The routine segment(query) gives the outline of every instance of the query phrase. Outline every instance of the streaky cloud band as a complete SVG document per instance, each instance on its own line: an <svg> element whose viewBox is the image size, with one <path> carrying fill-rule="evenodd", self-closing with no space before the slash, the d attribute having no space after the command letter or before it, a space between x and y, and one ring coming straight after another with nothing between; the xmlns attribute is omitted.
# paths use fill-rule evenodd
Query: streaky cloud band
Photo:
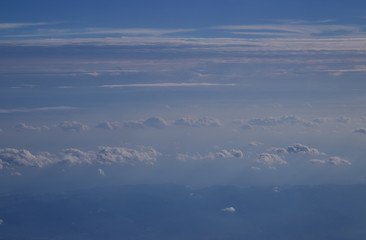
<svg viewBox="0 0 366 240"><path fill-rule="evenodd" d="M209 83L149 83L145 84L124 84L106 85L102 85L98 87L109 88L118 88L137 87L189 87L208 86L236 86L236 84L231 83L227 84Z"/></svg>
<svg viewBox="0 0 366 240"><path fill-rule="evenodd" d="M46 111L63 110L73 110L78 109L77 107L65 106L57 106L53 107L47 107L29 108L22 108L4 109L0 109L0 114L9 113L20 113L33 112Z"/></svg>

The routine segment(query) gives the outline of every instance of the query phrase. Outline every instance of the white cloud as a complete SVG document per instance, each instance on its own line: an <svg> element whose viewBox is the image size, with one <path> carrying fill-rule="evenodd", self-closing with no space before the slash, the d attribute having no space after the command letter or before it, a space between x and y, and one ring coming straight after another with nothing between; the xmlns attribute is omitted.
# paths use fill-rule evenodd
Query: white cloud
<svg viewBox="0 0 366 240"><path fill-rule="evenodd" d="M103 169L99 168L98 171L100 175L105 176L105 173Z"/></svg>
<svg viewBox="0 0 366 240"><path fill-rule="evenodd" d="M283 165L288 163L279 156L275 154L265 153L260 153L255 160L255 162L265 165L269 167L271 167L274 165L278 164Z"/></svg>
<svg viewBox="0 0 366 240"><path fill-rule="evenodd" d="M244 153L240 150L236 149L226 150L224 149L220 151L215 154L218 158L244 158Z"/></svg>
<svg viewBox="0 0 366 240"><path fill-rule="evenodd" d="M272 190L273 192L277 193L281 192L280 191L279 187L273 187Z"/></svg>
<svg viewBox="0 0 366 240"><path fill-rule="evenodd" d="M4 149L0 149L0 165L2 165L2 169L4 166L11 168L15 166L42 167L48 165L54 162L55 160L54 156L52 154L45 152L38 153L37 155L34 155L27 150L23 149L6 148Z"/></svg>
<svg viewBox="0 0 366 240"><path fill-rule="evenodd" d="M305 145L301 144L294 144L292 145L287 147L287 152L290 153L297 153L311 155L326 155L326 154L321 152L315 148L311 148Z"/></svg>
<svg viewBox="0 0 366 240"><path fill-rule="evenodd" d="M136 84L129 84L109 85L102 85L99 87L108 88L117 88L136 87L189 87L206 86L204 87L211 86L236 86L236 84L229 84L209 83L193 83L187 82L185 83L156 83Z"/></svg>
<svg viewBox="0 0 366 240"><path fill-rule="evenodd" d="M357 133L366 134L366 128L357 128L359 129L355 129L354 132Z"/></svg>
<svg viewBox="0 0 366 240"><path fill-rule="evenodd" d="M79 108L67 106L57 106L55 107L48 107L30 108L23 108L5 109L0 109L0 114L9 113L18 113L35 112L49 111L62 110L74 110Z"/></svg>
<svg viewBox="0 0 366 240"><path fill-rule="evenodd" d="M3 131L0 127L0 133L3 132Z"/></svg>
<svg viewBox="0 0 366 240"><path fill-rule="evenodd" d="M118 122L112 122L105 121L98 123L96 126L96 128L108 129L111 130L121 128L121 124Z"/></svg>
<svg viewBox="0 0 366 240"><path fill-rule="evenodd" d="M286 154L289 152L284 148L280 148L275 147L268 149L268 151L278 154Z"/></svg>
<svg viewBox="0 0 366 240"><path fill-rule="evenodd" d="M71 165L88 163L86 164L92 164L95 159L95 153L91 152L84 152L78 149L72 148L67 148L61 152L61 162L64 163L70 164Z"/></svg>
<svg viewBox="0 0 366 240"><path fill-rule="evenodd" d="M325 164L326 162L326 160L320 159L311 159L310 162L314 163Z"/></svg>
<svg viewBox="0 0 366 240"><path fill-rule="evenodd" d="M84 131L88 129L88 126L82 123L75 121L70 121L72 122L66 121L64 121L58 125L59 128L65 131Z"/></svg>
<svg viewBox="0 0 366 240"><path fill-rule="evenodd" d="M333 157L329 157L327 160L319 159L313 159L309 161L313 163L323 164L327 163L333 165L351 165L351 162L348 160L343 159L337 156L331 156Z"/></svg>
<svg viewBox="0 0 366 240"><path fill-rule="evenodd" d="M257 118L248 120L247 124L251 125L264 126L273 126L285 124L293 124L291 125L297 124L301 124L304 126L309 127L316 126L316 123L302 119L302 118L292 115L284 115L286 116L273 117Z"/></svg>
<svg viewBox="0 0 366 240"><path fill-rule="evenodd" d="M163 118L159 117L152 117L147 119L142 123L146 126L159 129L162 129L168 126L168 124Z"/></svg>
<svg viewBox="0 0 366 240"><path fill-rule="evenodd" d="M222 211L227 212L236 212L236 209L233 207L226 207L228 208L223 208Z"/></svg>
<svg viewBox="0 0 366 240"><path fill-rule="evenodd" d="M49 24L50 23L39 22L37 23L0 23L0 30L3 29L9 29L20 28L34 26L40 26Z"/></svg>
<svg viewBox="0 0 366 240"><path fill-rule="evenodd" d="M215 154L211 152L205 155L201 155L200 153L178 153L176 157L176 159L181 161L194 160L214 160L215 158Z"/></svg>
<svg viewBox="0 0 366 240"><path fill-rule="evenodd" d="M96 159L98 163L106 164L117 163L126 163L133 164L136 162L143 162L147 163L152 164L156 161L158 157L163 155L157 151L153 148L149 146L140 147L139 149L135 149L120 147L102 147L104 146L98 148L98 150L96 153Z"/></svg>
<svg viewBox="0 0 366 240"><path fill-rule="evenodd" d="M16 125L15 128L15 129L20 130L39 130L37 131L42 130L49 130L50 128L46 126L36 127L28 125L24 123L20 123Z"/></svg>
<svg viewBox="0 0 366 240"><path fill-rule="evenodd" d="M215 153L211 152L210 152L206 154L196 153L178 153L176 157L176 159L181 161L192 160L205 160L224 159L229 159L238 158L242 159L244 158L244 154L241 150L237 149L225 150L227 149L223 149Z"/></svg>
<svg viewBox="0 0 366 240"><path fill-rule="evenodd" d="M215 127L222 126L221 122L217 119L215 118L205 117L197 119L196 118L188 117L183 117L185 118L177 119L174 124L178 126L200 127L202 126L205 127Z"/></svg>
<svg viewBox="0 0 366 240"><path fill-rule="evenodd" d="M0 219L0 224L1 226L4 222L4 220L2 219Z"/></svg>
<svg viewBox="0 0 366 240"><path fill-rule="evenodd" d="M248 146L255 147L259 147L257 146L263 145L263 143L256 141L252 141L248 143Z"/></svg>
<svg viewBox="0 0 366 240"><path fill-rule="evenodd" d="M329 163L333 165L351 165L351 162L348 160L343 159L337 156L333 156L331 157L327 160L328 162Z"/></svg>

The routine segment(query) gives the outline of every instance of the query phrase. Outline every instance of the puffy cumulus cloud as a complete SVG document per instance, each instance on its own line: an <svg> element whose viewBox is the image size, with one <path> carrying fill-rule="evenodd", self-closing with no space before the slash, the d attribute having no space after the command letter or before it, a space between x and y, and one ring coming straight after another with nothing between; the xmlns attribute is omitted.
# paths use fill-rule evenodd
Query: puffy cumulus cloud
<svg viewBox="0 0 366 240"><path fill-rule="evenodd" d="M332 156L325 160L323 159L311 159L310 162L314 163L323 164L327 163L333 165L351 165L351 162L348 160L343 159L337 156Z"/></svg>
<svg viewBox="0 0 366 240"><path fill-rule="evenodd" d="M235 208L231 206L232 207L228 207L221 209L221 211L226 212L232 212L230 213L236 212L236 209Z"/></svg>
<svg viewBox="0 0 366 240"><path fill-rule="evenodd" d="M294 125L295 124L302 124L303 126L310 127L318 125L312 121L308 121L294 115L284 115L286 116L272 117L258 118L247 120L247 124L255 126L273 126L285 124L290 124Z"/></svg>
<svg viewBox="0 0 366 240"><path fill-rule="evenodd" d="M326 155L326 154L321 152L315 148L311 148L305 145L301 144L294 144L292 145L287 147L287 149L286 149L288 153L295 153L311 155Z"/></svg>
<svg viewBox="0 0 366 240"><path fill-rule="evenodd" d="M215 118L205 117L197 119L196 118L188 117L183 117L185 118L178 119L173 123L178 126L198 127L217 127L222 126L221 122L217 119Z"/></svg>
<svg viewBox="0 0 366 240"><path fill-rule="evenodd" d="M333 165L351 165L351 162L348 160L343 159L337 156L331 156L333 157L328 157L330 158L326 161L329 163Z"/></svg>
<svg viewBox="0 0 366 240"><path fill-rule="evenodd" d="M0 162L1 168L5 167L10 168L17 166L41 167L48 165L54 162L55 158L52 154L45 152L38 153L37 155L33 155L32 153L27 150L23 149L6 148L4 149L0 149Z"/></svg>
<svg viewBox="0 0 366 240"><path fill-rule="evenodd" d="M220 151L215 154L217 157L222 158L244 158L244 153L240 150L236 149L226 150L224 149Z"/></svg>
<svg viewBox="0 0 366 240"><path fill-rule="evenodd" d="M159 129L163 129L168 126L168 124L163 118L159 117L152 117L147 119L142 123L146 126Z"/></svg>
<svg viewBox="0 0 366 240"><path fill-rule="evenodd" d="M366 134L366 128L357 128L359 129L355 129L354 132L357 133Z"/></svg>
<svg viewBox="0 0 366 240"><path fill-rule="evenodd" d="M136 149L120 147L108 147L102 146L97 149L97 151L91 151L85 152L75 148L68 148L61 151L57 156L46 152L41 152L36 155L34 155L27 150L10 148L0 149L0 169L10 169L17 166L40 167L52 164L80 165L83 164L113 164L115 163L128 164L132 165L138 162L149 164L153 164L161 154L152 147L148 146L140 146Z"/></svg>
<svg viewBox="0 0 366 240"><path fill-rule="evenodd" d="M134 149L121 147L102 147L104 146L98 148L98 150L96 153L96 159L98 163L106 164L119 163L126 163L133 164L136 162L142 162L152 164L156 161L158 157L163 155L157 151L153 147L147 146L142 146L138 149Z"/></svg>
<svg viewBox="0 0 366 240"><path fill-rule="evenodd" d="M36 127L28 125L24 123L20 123L16 125L15 128L16 129L21 131L26 130L49 130L50 128L46 126Z"/></svg>
<svg viewBox="0 0 366 240"><path fill-rule="evenodd" d="M276 154L286 154L289 152L284 148L280 148L274 147L267 150Z"/></svg>
<svg viewBox="0 0 366 240"><path fill-rule="evenodd" d="M215 153L214 152L210 152L206 154L196 153L178 153L176 157L176 159L181 161L192 160L205 160L224 159L231 159L238 158L242 159L244 158L244 154L241 150L237 149L225 150L227 149L223 149Z"/></svg>
<svg viewBox="0 0 366 240"><path fill-rule="evenodd" d="M255 160L255 162L265 165L269 167L271 167L274 165L278 164L282 165L287 164L287 162L279 156L275 154L267 153L260 153Z"/></svg>
<svg viewBox="0 0 366 240"><path fill-rule="evenodd" d="M72 165L85 163L92 164L95 159L95 153L91 152L84 152L78 149L72 148L67 148L60 153L61 157L61 162L64 163Z"/></svg>
<svg viewBox="0 0 366 240"><path fill-rule="evenodd" d="M114 122L105 121L98 123L96 126L96 128L107 129L111 130L121 128L121 124L118 122Z"/></svg>
<svg viewBox="0 0 366 240"><path fill-rule="evenodd" d="M88 126L82 123L75 121L70 121L72 122L66 121L64 121L58 125L59 128L65 131L84 131L88 129Z"/></svg>
<svg viewBox="0 0 366 240"><path fill-rule="evenodd" d="M336 120L336 122L346 124L350 122L351 118L344 116L340 116L342 117L338 117Z"/></svg>

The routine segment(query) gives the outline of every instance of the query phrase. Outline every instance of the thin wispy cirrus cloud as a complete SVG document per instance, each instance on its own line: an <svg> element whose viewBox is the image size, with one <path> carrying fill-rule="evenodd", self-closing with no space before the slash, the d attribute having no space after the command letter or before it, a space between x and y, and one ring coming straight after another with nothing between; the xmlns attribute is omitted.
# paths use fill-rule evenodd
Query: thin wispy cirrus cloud
<svg viewBox="0 0 366 240"><path fill-rule="evenodd" d="M99 87L108 88L129 88L136 87L134 88L143 87L147 88L154 87L226 87L224 86L231 87L236 86L236 84L230 83L226 84L214 83L203 83L187 82L185 83L156 83L136 84L120 84L106 85L102 85Z"/></svg>
<svg viewBox="0 0 366 240"><path fill-rule="evenodd" d="M0 114L3 113L3 114L10 113L20 113L35 112L54 111L74 110L78 109L77 107L65 106L53 106L51 107L46 107L28 108L20 108L4 109L0 109Z"/></svg>
<svg viewBox="0 0 366 240"><path fill-rule="evenodd" d="M0 23L0 30L7 29L23 28L27 27L40 26L52 24L53 23L39 22L32 23L28 23L22 22L24 23Z"/></svg>

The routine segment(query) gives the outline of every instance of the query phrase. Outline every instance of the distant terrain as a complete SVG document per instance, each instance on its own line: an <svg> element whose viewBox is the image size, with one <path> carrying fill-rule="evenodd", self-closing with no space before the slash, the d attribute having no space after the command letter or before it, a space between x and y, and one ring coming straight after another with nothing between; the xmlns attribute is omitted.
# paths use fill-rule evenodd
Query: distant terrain
<svg viewBox="0 0 366 240"><path fill-rule="evenodd" d="M366 185L273 186L244 188L231 186L216 186L199 189L193 189L177 185L129 185L125 186L97 188L59 193L35 194L13 194L0 196L0 239L25 239L29 240L52 239L149 239L249 239L262 240L275 239L287 240L298 239L308 239L357 240L366 238Z"/></svg>

